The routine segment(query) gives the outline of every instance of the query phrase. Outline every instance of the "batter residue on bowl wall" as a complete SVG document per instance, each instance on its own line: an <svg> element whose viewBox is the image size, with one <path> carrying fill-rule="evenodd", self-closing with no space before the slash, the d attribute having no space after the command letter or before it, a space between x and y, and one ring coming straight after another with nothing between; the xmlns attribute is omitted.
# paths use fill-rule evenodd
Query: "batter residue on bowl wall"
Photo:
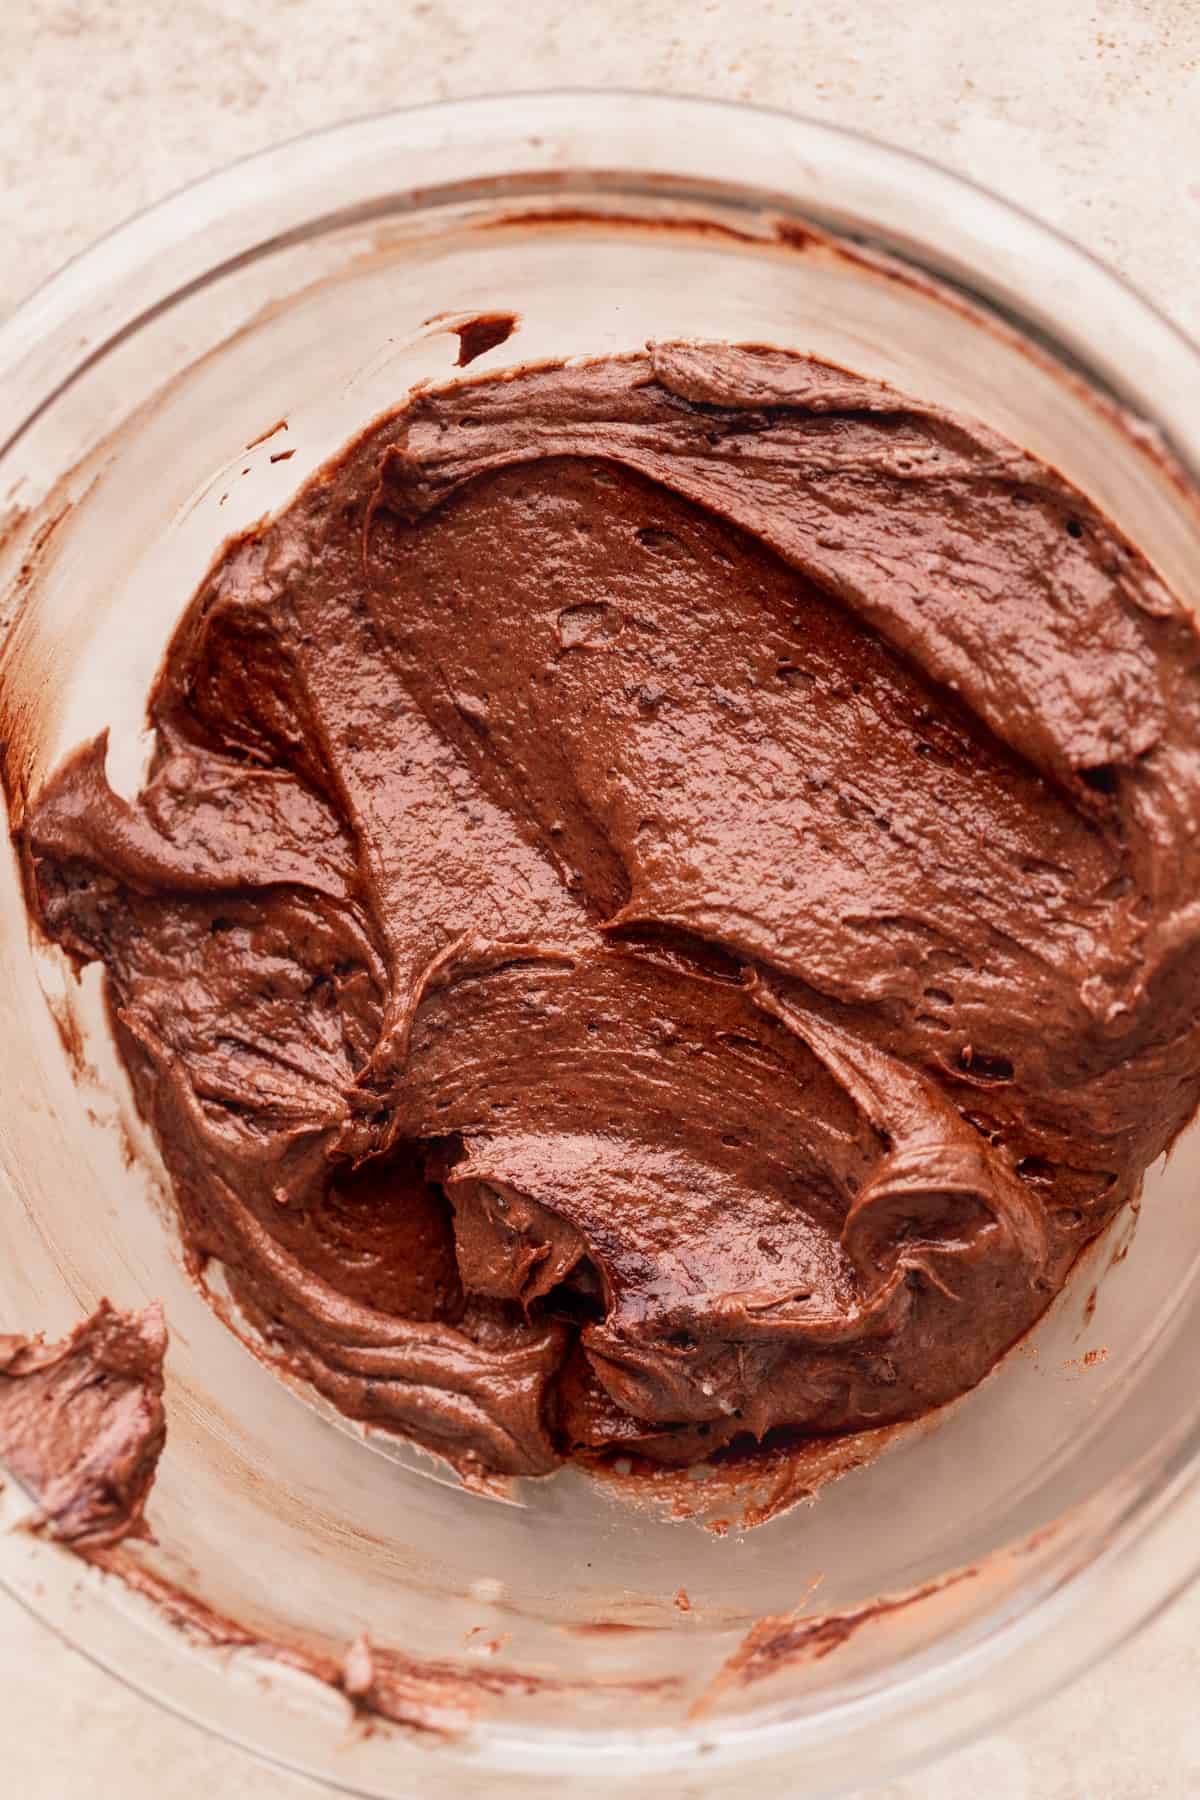
<svg viewBox="0 0 1200 1800"><path fill-rule="evenodd" d="M168 1338L160 1307L152 1306L137 1314L120 1312L105 1302L59 1343L0 1334L0 1457L35 1497L39 1507L29 1526L82 1551L111 1547L128 1537L145 1535L144 1511L166 1435L162 1366Z"/></svg>

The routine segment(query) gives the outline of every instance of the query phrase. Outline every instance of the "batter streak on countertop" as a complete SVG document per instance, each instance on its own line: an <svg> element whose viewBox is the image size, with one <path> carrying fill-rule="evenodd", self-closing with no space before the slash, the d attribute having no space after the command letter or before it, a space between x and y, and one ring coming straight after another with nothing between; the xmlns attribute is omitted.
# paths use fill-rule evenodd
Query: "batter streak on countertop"
<svg viewBox="0 0 1200 1800"><path fill-rule="evenodd" d="M1200 637L1137 552L1059 475L987 430L815 361L767 350L668 344L628 357L422 391L317 476L281 516L226 550L182 619L151 702L156 752L136 805L109 790L102 739L83 748L47 787L21 827L30 886L44 928L77 958L103 960L119 1046L171 1171L190 1254L224 1263L234 1296L280 1357L350 1415L409 1434L466 1468L541 1474L566 1457L614 1448L681 1463L782 1426L839 1434L920 1414L974 1384L1042 1311L1077 1257L1188 1118L1199 1096Z"/></svg>

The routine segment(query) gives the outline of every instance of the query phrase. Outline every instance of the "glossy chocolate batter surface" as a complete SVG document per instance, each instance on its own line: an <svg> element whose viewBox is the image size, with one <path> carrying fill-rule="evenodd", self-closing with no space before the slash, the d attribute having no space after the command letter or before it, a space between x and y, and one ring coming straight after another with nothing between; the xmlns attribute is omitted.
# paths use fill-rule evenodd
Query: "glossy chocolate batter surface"
<svg viewBox="0 0 1200 1800"><path fill-rule="evenodd" d="M78 958L103 960L122 1053L171 1171L190 1253L224 1263L234 1297L277 1355L351 1416L412 1435L464 1468L541 1474L567 1456L617 1449L681 1463L784 1426L828 1435L917 1415L973 1385L1042 1311L1077 1257L1188 1118L1200 1094L1200 965L1196 835L1200 820L1200 638L1141 558L1079 493L1011 443L864 379L780 351L664 344L632 358L539 369L419 394L312 481L285 513L225 552L184 616L152 700L153 764L136 805L109 790L103 740L78 752L26 818L22 840L43 926Z"/></svg>

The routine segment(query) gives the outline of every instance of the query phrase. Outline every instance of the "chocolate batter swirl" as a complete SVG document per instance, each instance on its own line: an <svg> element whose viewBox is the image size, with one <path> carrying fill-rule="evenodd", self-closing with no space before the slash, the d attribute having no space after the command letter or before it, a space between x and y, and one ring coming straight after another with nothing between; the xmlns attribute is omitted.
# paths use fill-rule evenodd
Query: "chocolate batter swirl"
<svg viewBox="0 0 1200 1800"><path fill-rule="evenodd" d="M32 888L44 927L77 958L103 960L119 1044L172 1174L190 1254L223 1262L235 1297L278 1354L348 1414L410 1434L463 1466L540 1474L568 1455L616 1447L679 1463L783 1425L834 1434L915 1415L970 1387L1030 1325L1200 1097L1197 835L1200 820L1200 637L1135 549L1059 475L988 431L835 368L775 351L667 344L641 355L423 391L314 479L282 516L228 548L185 614L152 699L154 761L135 806L108 788L103 739L82 749L47 788L22 828Z"/></svg>

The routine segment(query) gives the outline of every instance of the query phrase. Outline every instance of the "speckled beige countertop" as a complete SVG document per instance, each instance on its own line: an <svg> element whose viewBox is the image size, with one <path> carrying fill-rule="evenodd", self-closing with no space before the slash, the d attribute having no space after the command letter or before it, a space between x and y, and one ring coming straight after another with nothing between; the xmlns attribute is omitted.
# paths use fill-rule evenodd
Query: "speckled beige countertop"
<svg viewBox="0 0 1200 1800"><path fill-rule="evenodd" d="M392 105L513 87L589 84L667 88L770 103L866 130L934 156L1024 204L1127 272L1185 328L1200 336L1200 0L647 0L192 0L184 7L146 0L0 0L4 47L0 128L0 317L66 258L134 210L220 163L309 128ZM859 1800L1138 1800L1200 1794L1200 1588L1100 1669L1006 1731L909 1780ZM125 1692L0 1595L0 1794L12 1800L304 1800L318 1791L305 1781L270 1770Z"/></svg>

